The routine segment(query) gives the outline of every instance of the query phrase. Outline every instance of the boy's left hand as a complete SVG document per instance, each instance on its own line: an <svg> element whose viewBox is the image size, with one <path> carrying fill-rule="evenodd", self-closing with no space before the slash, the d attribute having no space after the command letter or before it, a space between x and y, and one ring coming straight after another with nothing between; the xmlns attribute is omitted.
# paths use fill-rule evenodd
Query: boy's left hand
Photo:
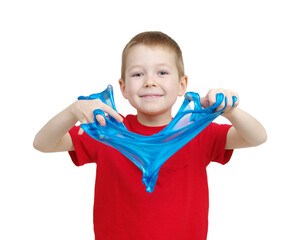
<svg viewBox="0 0 299 240"><path fill-rule="evenodd" d="M216 101L216 94L221 93L227 98L227 103L226 107L223 112L223 116L226 116L232 113L234 109L238 106L239 102L239 97L237 93L230 90L220 88L220 89L210 89L206 96L200 99L201 104L203 108L206 108L213 105ZM225 97L223 101L221 104L216 110L217 111L222 109L225 105ZM234 96L237 97L237 101L235 103L233 108L232 104L233 106L233 101L232 97Z"/></svg>

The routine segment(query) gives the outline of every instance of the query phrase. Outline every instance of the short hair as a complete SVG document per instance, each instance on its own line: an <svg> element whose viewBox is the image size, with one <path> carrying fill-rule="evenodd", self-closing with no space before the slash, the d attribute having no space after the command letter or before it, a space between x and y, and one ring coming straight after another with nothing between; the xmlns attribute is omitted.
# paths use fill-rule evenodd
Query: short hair
<svg viewBox="0 0 299 240"><path fill-rule="evenodd" d="M125 81L125 76L126 62L127 56L131 47L136 46L134 45L142 44L149 47L158 46L169 48L175 55L176 59L176 63L178 71L179 77L181 77L185 75L184 70L184 65L183 61L182 52L179 46L172 38L165 34L161 32L157 31L146 31L148 32L143 32L138 34L131 39L127 44L123 50L122 55L121 76L122 80Z"/></svg>

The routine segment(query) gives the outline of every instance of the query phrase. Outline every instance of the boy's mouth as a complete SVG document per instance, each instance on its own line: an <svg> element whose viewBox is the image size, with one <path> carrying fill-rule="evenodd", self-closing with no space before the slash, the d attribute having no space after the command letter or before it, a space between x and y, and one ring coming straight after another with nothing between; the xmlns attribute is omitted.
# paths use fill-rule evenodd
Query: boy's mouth
<svg viewBox="0 0 299 240"><path fill-rule="evenodd" d="M141 98L148 99L154 99L164 96L161 94L148 93L150 94L145 94L140 96Z"/></svg>

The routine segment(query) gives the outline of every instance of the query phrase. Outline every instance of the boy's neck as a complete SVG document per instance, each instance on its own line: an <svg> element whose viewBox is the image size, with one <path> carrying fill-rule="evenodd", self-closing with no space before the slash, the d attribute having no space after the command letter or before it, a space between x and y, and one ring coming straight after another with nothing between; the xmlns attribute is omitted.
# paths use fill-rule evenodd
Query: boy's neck
<svg viewBox="0 0 299 240"><path fill-rule="evenodd" d="M155 127L160 126L164 126L170 123L172 119L171 112L168 112L157 115L147 115L139 112L138 114L137 112L137 118L138 122L142 124L142 125Z"/></svg>

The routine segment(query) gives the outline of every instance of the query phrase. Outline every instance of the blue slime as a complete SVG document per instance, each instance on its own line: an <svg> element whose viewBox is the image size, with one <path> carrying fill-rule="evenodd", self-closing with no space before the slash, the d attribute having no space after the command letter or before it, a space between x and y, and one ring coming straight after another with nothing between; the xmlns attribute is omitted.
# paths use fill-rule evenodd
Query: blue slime
<svg viewBox="0 0 299 240"><path fill-rule="evenodd" d="M81 128L92 138L118 150L128 158L142 171L143 175L142 182L145 184L147 192L153 192L156 184L160 168L171 156L196 136L216 118L222 114L227 104L227 100L225 96L225 106L221 110L215 111L220 106L224 99L224 95L220 93L216 95L216 103L208 108L203 109L200 103L200 97L197 93L191 92L186 92L184 100L177 114L167 126L158 133L150 136L145 136L128 131L124 124L119 122L109 115L107 116L102 110L98 109L94 110L94 122L87 124L81 124ZM113 94L113 87L110 84L103 92L91 95L87 97L81 96L77 99L82 100L88 100L99 99L104 103L116 110ZM102 115L106 121L106 126L101 126L96 119L97 114ZM237 99L234 95L233 97L233 106ZM191 101L194 103L194 107L189 106Z"/></svg>

